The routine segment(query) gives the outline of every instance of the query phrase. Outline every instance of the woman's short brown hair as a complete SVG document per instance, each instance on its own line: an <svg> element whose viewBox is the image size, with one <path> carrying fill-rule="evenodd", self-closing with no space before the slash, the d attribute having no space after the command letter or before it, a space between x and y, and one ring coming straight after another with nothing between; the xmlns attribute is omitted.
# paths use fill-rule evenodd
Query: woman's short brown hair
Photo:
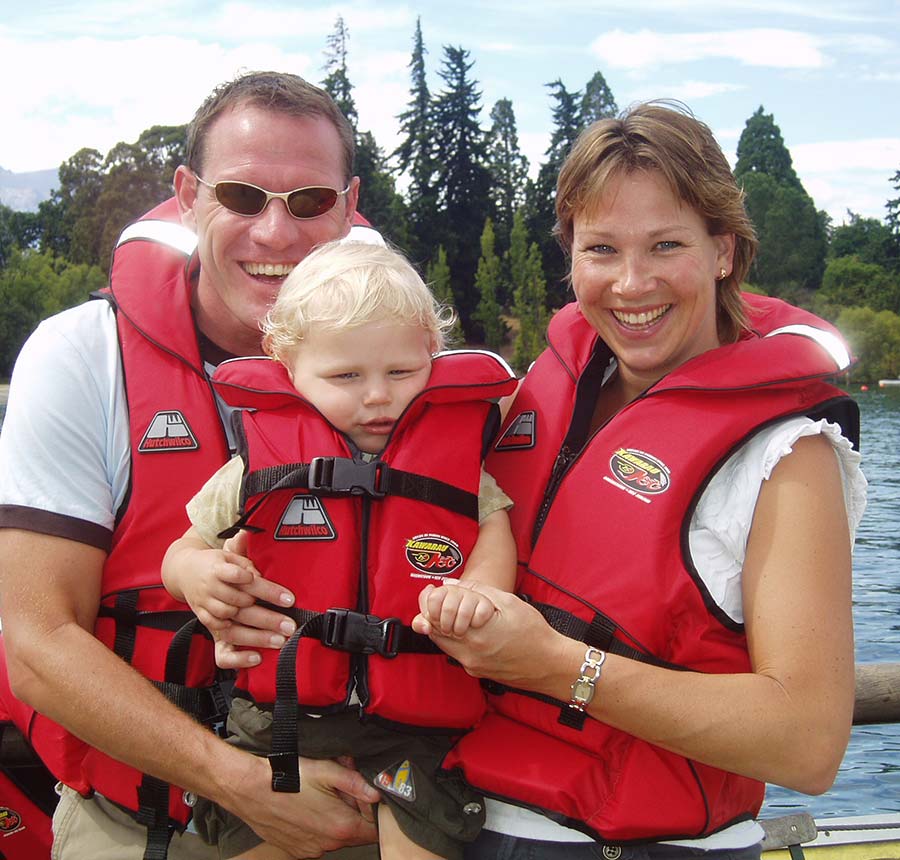
<svg viewBox="0 0 900 860"><path fill-rule="evenodd" d="M720 342L734 342L747 325L740 289L755 254L758 242L744 205L743 194L722 151L707 125L696 119L687 107L676 102L652 101L633 106L616 118L597 121L582 132L562 166L557 183L556 204L557 221L554 232L566 253L571 254L575 216L598 204L611 180L637 170L657 171L664 177L675 195L704 218L711 235L735 234L735 245L732 272L717 284L717 316Z"/></svg>

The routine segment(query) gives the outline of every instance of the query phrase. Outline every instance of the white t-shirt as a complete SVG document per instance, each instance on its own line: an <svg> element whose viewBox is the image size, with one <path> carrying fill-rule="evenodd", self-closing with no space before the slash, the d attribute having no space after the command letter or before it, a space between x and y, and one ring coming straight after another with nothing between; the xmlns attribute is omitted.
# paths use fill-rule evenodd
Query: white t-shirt
<svg viewBox="0 0 900 860"><path fill-rule="evenodd" d="M13 526L28 515L32 524L46 511L66 520L75 532L88 527L112 534L116 511L127 493L130 463L127 406L123 390L114 314L105 301L92 301L43 321L28 340L16 364L0 441L0 526ZM799 437L821 433L831 440L839 461L850 532L853 538L865 508L866 481L859 467L860 458L834 424L799 417L766 428L731 456L709 483L698 504L691 523L689 541L696 568L717 604L735 621L742 622L740 575L749 531L760 487ZM549 841L590 841L584 834L557 824L537 813L489 800L486 828ZM760 840L761 828L753 822L746 822L703 840L686 842L707 848L748 846Z"/></svg>

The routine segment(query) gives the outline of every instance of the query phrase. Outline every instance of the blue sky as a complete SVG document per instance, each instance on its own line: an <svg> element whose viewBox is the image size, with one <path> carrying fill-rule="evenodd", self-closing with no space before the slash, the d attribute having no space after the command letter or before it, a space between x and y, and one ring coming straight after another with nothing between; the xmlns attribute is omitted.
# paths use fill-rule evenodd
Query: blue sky
<svg viewBox="0 0 900 860"><path fill-rule="evenodd" d="M731 162L744 123L760 105L775 116L802 182L817 204L841 224L848 210L883 219L886 199L898 196L889 180L900 167L900 0L536 0L459 0L410 4L394 0L338 3L279 0L211 3L200 0L157 0L149 5L128 0L85 0L81 3L0 0L0 73L3 135L0 139L0 167L17 172L52 168L86 145L106 153L117 141L133 141L149 125L185 123L212 87L242 70L265 68L296 72L315 82L322 81L325 43L340 14L350 31L349 68L362 129L371 131L387 152L397 144L397 119L409 98L409 63L416 18L421 16L430 88L434 93L444 86L439 74L444 44L467 48L481 89L484 125L495 101L505 97L513 101L523 150L536 170L549 140L551 102L544 84L560 78L569 90L580 90L597 69L604 74L621 108L643 98L678 97L712 127Z"/></svg>

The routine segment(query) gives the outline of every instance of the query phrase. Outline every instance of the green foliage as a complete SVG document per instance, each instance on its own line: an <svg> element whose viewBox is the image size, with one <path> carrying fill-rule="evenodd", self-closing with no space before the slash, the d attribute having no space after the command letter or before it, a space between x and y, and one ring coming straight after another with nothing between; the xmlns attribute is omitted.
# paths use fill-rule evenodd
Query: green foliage
<svg viewBox="0 0 900 860"><path fill-rule="evenodd" d="M895 242L895 248L900 249L900 196L887 201L886 206L888 213L886 217L886 223L890 230ZM896 190L900 192L900 170L898 170L891 179L891 183ZM900 256L899 250L897 256Z"/></svg>
<svg viewBox="0 0 900 860"><path fill-rule="evenodd" d="M857 255L836 257L828 262L823 278L822 286L815 296L813 305L816 312L830 319L834 319L842 308L867 306L875 311L888 310L900 314L900 274L894 273L874 263L864 262Z"/></svg>
<svg viewBox="0 0 900 860"><path fill-rule="evenodd" d="M50 253L14 248L10 255L7 264L0 272L0 376L8 377L21 346L40 320L54 313L77 304L88 298L90 292L104 286L107 282L104 273L96 267L71 263Z"/></svg>
<svg viewBox="0 0 900 860"><path fill-rule="evenodd" d="M371 132L364 132L359 135L356 152L355 172L360 178L360 194L357 208L379 232L396 245L406 247L408 243L408 233L405 204L401 196L396 192L394 180L388 169L384 155Z"/></svg>
<svg viewBox="0 0 900 860"><path fill-rule="evenodd" d="M479 253L481 226L491 214L491 177L487 167L486 135L479 124L481 94L475 81L469 75L473 64L469 59L469 52L459 47L445 46L443 66L439 74L447 86L433 102L437 170L436 179L439 206L441 211L440 243L446 247L451 265L453 286L464 329L467 330L478 299L473 286Z"/></svg>
<svg viewBox="0 0 900 860"><path fill-rule="evenodd" d="M443 246L439 246L435 259L428 266L426 272L426 280L437 300L443 305L455 310L456 306L451 285L451 275L446 252ZM464 341L461 324L457 313L456 322L448 336L448 347L463 345Z"/></svg>
<svg viewBox="0 0 900 860"><path fill-rule="evenodd" d="M879 379L900 377L900 316L888 310L876 311L867 307L854 307L840 311L836 324L850 345L852 353L858 361L850 372L850 380L854 382L871 382Z"/></svg>
<svg viewBox="0 0 900 860"><path fill-rule="evenodd" d="M36 213L15 211L0 203L0 269L6 265L14 249L25 249L33 246L39 238L39 234Z"/></svg>
<svg viewBox="0 0 900 860"><path fill-rule="evenodd" d="M347 61L349 37L349 30L346 26L343 18L340 14L336 21L334 31L327 37L326 60L322 69L327 73L321 87L330 94L344 115L356 130L358 123L358 116L352 94L352 85L349 79Z"/></svg>
<svg viewBox="0 0 900 860"><path fill-rule="evenodd" d="M748 174L761 173L771 177L781 184L802 190L802 186L793 167L790 154L784 143L779 127L775 124L773 114L764 114L764 110L762 105L747 121L738 143L735 175L739 182L745 180Z"/></svg>
<svg viewBox="0 0 900 860"><path fill-rule="evenodd" d="M600 119L615 117L619 111L616 101L602 73L598 70L587 83L581 100L579 118L582 130Z"/></svg>
<svg viewBox="0 0 900 860"><path fill-rule="evenodd" d="M492 180L491 196L496 218L497 232L502 245L508 244L514 213L524 203L529 161L520 151L515 116L511 100L503 98L497 101L491 112L492 125L488 137L488 166Z"/></svg>
<svg viewBox="0 0 900 860"><path fill-rule="evenodd" d="M818 288L824 269L827 243L823 215L816 211L812 200L802 188L780 182L773 176L760 172L750 172L743 178L747 211L755 227L760 243L759 251L751 269L751 277L754 283L775 295L788 298L792 289L811 290Z"/></svg>
<svg viewBox="0 0 900 860"><path fill-rule="evenodd" d="M495 251L495 236L491 220L487 218L481 238L481 257L478 263L475 284L480 298L473 317L480 325L483 332L485 345L492 351L499 351L504 342L507 332L507 327L501 316L501 306L497 298L501 287L501 262Z"/></svg>
<svg viewBox="0 0 900 860"><path fill-rule="evenodd" d="M508 264L514 300L513 315L517 318L519 326L516 335L512 363L517 372L524 373L546 345L546 328L549 321L546 280L543 273L540 249L534 241L529 247L524 219L521 211L516 213L508 255Z"/></svg>
<svg viewBox="0 0 900 860"><path fill-rule="evenodd" d="M874 218L865 218L848 210L849 222L832 229L828 252L829 258L856 256L863 262L872 263L885 268L894 268L900 261L898 251L898 238L893 235L889 226Z"/></svg>

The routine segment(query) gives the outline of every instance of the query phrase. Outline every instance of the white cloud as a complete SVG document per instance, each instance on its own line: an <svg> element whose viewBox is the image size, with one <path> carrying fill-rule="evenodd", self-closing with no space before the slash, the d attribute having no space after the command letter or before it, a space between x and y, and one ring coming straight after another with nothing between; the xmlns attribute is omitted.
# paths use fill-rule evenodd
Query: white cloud
<svg viewBox="0 0 900 860"><path fill-rule="evenodd" d="M640 86L630 91L635 100L644 100L658 98L670 98L679 100L689 104L700 99L746 89L745 85L722 82L689 81L691 80L671 84L666 88L657 83L650 85Z"/></svg>
<svg viewBox="0 0 900 860"><path fill-rule="evenodd" d="M820 68L828 62L821 50L825 40L807 33L787 30L758 28L754 29L688 33L668 33L643 29L632 33L617 29L596 38L589 48L600 61L614 68L637 70L672 64L714 59L732 59L744 65L784 68Z"/></svg>
<svg viewBox="0 0 900 860"><path fill-rule="evenodd" d="M790 148L792 159L796 169L805 173L828 173L837 169L873 171L886 177L896 171L900 165L900 138L888 138L863 139L848 141L830 141L802 144L793 144Z"/></svg>

